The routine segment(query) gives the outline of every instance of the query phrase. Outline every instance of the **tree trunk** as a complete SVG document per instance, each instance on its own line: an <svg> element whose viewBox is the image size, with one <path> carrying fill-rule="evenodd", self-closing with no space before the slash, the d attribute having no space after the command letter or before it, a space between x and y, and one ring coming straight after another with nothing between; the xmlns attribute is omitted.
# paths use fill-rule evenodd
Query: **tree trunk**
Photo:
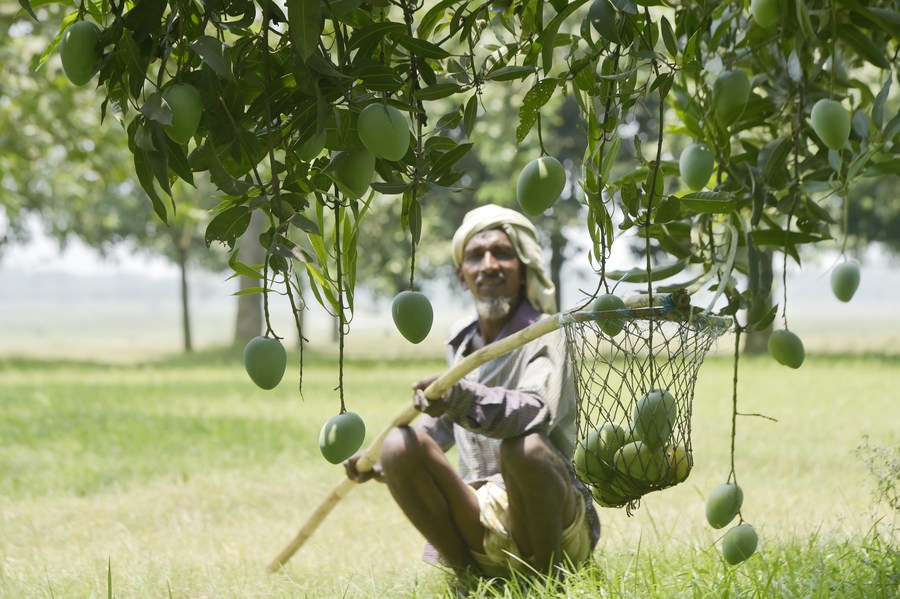
<svg viewBox="0 0 900 599"><path fill-rule="evenodd" d="M743 351L744 355L762 355L768 353L768 340L772 332L772 327L770 326L760 332L754 327L749 328L744 334L744 342ZM771 308L772 304L771 295L769 295L766 302L767 310Z"/></svg>
<svg viewBox="0 0 900 599"><path fill-rule="evenodd" d="M561 298L562 291L561 270L565 260L564 253L567 243L567 241L561 230L554 228L550 233L550 243L551 253L549 265L549 269L551 280L555 286L555 297L558 311L562 309Z"/></svg>
<svg viewBox="0 0 900 599"><path fill-rule="evenodd" d="M180 272L181 284L181 297L182 325L184 349L185 353L189 353L193 350L192 341L189 304L189 292L187 274L187 250L179 244L176 248L178 265Z"/></svg>
<svg viewBox="0 0 900 599"><path fill-rule="evenodd" d="M760 332L754 327L748 328L744 335L744 342L743 351L744 355L760 355L768 353L768 340L772 332L772 327L770 326ZM767 273L767 287L771 287L771 274L773 270L774 255L772 251L769 250L760 252L761 258L760 268ZM760 315L768 313L772 306L772 289L760 289L761 292L765 293L765 299L761 307L756 308L756 313ZM763 265L763 259L769 261Z"/></svg>
<svg viewBox="0 0 900 599"><path fill-rule="evenodd" d="M253 338L261 334L263 329L262 296L258 294L251 294L237 296L238 303L233 344L239 347L243 347ZM253 211L251 217L250 224L240 240L240 261L251 266L262 264L265 259L265 249L259 244L259 236L264 231L265 219L261 211ZM239 285L241 290L260 286L260 280L248 277L239 276Z"/></svg>

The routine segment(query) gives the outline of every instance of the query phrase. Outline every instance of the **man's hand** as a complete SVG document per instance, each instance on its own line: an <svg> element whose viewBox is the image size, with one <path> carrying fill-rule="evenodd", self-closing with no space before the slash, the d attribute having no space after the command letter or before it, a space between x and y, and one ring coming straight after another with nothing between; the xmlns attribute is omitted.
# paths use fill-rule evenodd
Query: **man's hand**
<svg viewBox="0 0 900 599"><path fill-rule="evenodd" d="M432 400L427 399L424 391L439 377L436 375L421 379L412 385L414 390L413 403L417 410L433 417L438 417L445 413L449 407L447 400L449 396L449 390L440 397Z"/></svg>
<svg viewBox="0 0 900 599"><path fill-rule="evenodd" d="M357 468L357 463L363 454L357 453L350 457L344 464L345 470L348 478L358 483L362 483L373 479L381 482L385 482L383 472L381 468L380 462L376 462L370 471L360 472Z"/></svg>

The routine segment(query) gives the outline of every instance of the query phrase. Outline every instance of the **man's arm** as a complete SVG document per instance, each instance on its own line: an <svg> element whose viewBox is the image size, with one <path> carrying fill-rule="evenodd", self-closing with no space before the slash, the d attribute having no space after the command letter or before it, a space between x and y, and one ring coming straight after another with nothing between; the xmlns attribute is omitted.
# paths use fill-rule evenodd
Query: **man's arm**
<svg viewBox="0 0 900 599"><path fill-rule="evenodd" d="M531 355L515 388L494 387L466 380L462 380L451 388L440 401L440 410L450 419L471 431L495 438L508 438L547 428L555 417L561 391L561 379L565 370L564 358L554 349L544 344Z"/></svg>

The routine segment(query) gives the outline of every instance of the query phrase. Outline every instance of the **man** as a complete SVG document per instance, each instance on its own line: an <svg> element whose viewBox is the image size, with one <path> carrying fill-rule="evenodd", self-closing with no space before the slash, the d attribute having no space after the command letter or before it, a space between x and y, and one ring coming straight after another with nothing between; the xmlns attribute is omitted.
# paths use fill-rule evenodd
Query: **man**
<svg viewBox="0 0 900 599"><path fill-rule="evenodd" d="M574 383L566 360L563 334L558 332L547 335L479 367L436 400L428 401L422 392L436 377L414 383L416 406L426 414L412 426L393 429L384 441L379 462L370 473L358 473L355 456L346 463L348 476L360 482L373 478L384 481L401 509L445 564L457 571L493 576L508 576L512 569L525 573L560 574L556 566L579 565L588 559L599 536L599 523L588 492L575 476L571 464L576 432ZM481 347L521 330L542 316L556 312L554 287L545 273L543 255L533 225L520 213L491 204L469 212L452 240L452 252L459 282L472 294L478 317L450 335L449 360L452 364ZM458 473L444 454L455 444L459 455Z"/></svg>

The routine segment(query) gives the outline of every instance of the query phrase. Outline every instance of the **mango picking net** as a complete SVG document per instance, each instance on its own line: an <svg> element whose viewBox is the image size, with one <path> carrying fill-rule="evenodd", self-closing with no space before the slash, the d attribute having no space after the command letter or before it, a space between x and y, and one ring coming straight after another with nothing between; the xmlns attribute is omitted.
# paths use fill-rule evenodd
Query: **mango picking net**
<svg viewBox="0 0 900 599"><path fill-rule="evenodd" d="M590 489L598 504L608 507L626 507L629 515L645 494L673 486L686 480L693 466L691 439L691 421L694 387L700 366L716 339L730 328L731 320L712 316L688 305L676 306L671 298L655 309L607 311L597 318L572 320L564 325L567 349L574 371L578 400L576 448L573 461L577 475Z"/></svg>

